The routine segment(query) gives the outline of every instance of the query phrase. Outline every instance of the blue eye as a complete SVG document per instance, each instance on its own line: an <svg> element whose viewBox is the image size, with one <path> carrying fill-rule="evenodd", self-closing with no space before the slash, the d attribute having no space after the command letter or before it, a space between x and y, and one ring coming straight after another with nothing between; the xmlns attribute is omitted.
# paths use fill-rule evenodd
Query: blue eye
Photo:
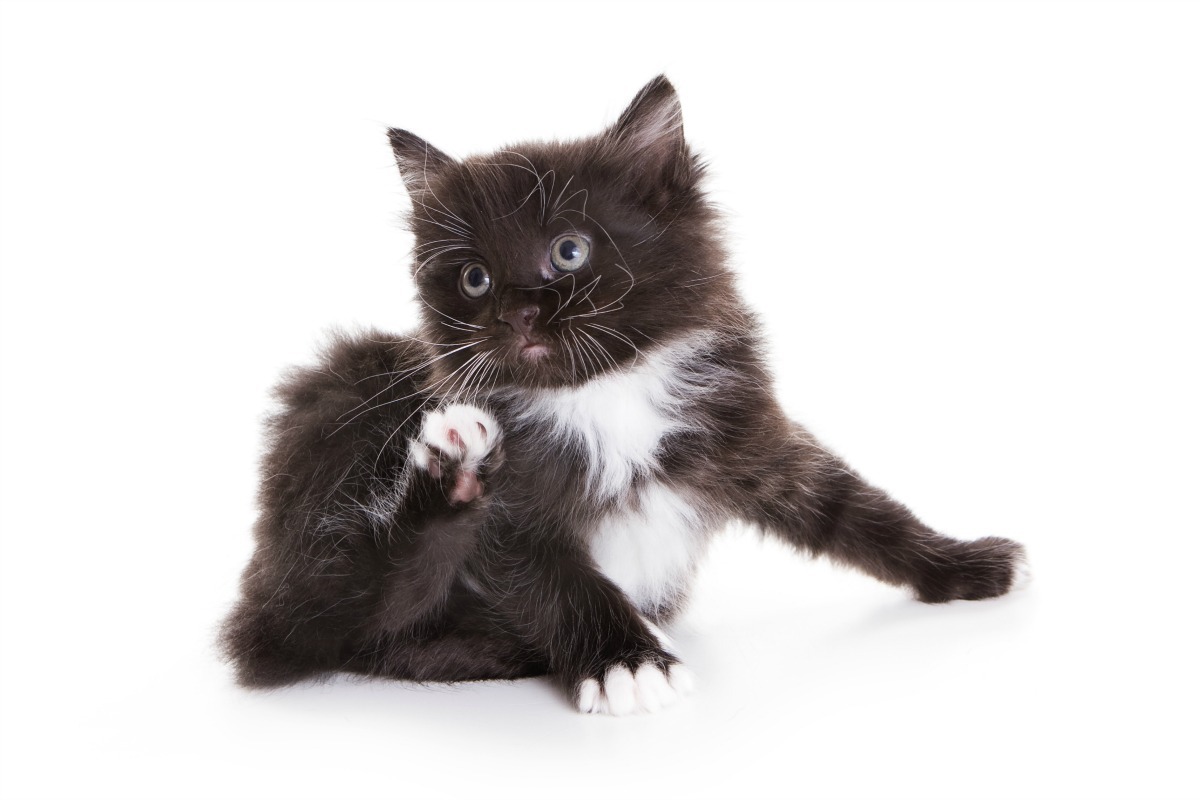
<svg viewBox="0 0 1200 800"><path fill-rule="evenodd" d="M564 272L572 272L581 268L587 263L590 252L590 245L587 239L579 234L565 234L556 238L551 245L551 259L555 269Z"/></svg>
<svg viewBox="0 0 1200 800"><path fill-rule="evenodd" d="M480 263L470 263L464 266L460 276L460 288L467 297L474 299L480 298L490 290L491 279L489 273Z"/></svg>

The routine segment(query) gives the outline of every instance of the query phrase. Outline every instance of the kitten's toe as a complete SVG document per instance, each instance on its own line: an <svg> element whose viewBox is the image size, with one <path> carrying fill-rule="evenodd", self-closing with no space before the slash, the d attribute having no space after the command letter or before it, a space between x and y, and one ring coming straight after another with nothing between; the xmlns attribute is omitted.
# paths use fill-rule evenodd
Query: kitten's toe
<svg viewBox="0 0 1200 800"><path fill-rule="evenodd" d="M421 442L414 439L409 441L410 460L417 468L427 472L436 479L440 477L441 473L440 463L435 453Z"/></svg>
<svg viewBox="0 0 1200 800"><path fill-rule="evenodd" d="M655 665L646 665L640 666L634 676L637 702L642 710L649 712L657 711L672 704L676 699L676 692L670 684L665 674Z"/></svg>
<svg viewBox="0 0 1200 800"><path fill-rule="evenodd" d="M604 696L607 703L607 712L615 716L622 716L630 714L638 709L638 699L636 693L636 682L633 674L626 666L618 666L609 670L604 677Z"/></svg>
<svg viewBox="0 0 1200 800"><path fill-rule="evenodd" d="M583 713L599 713L603 711L601 687L598 681L594 679L587 679L581 682L577 690L577 709Z"/></svg>

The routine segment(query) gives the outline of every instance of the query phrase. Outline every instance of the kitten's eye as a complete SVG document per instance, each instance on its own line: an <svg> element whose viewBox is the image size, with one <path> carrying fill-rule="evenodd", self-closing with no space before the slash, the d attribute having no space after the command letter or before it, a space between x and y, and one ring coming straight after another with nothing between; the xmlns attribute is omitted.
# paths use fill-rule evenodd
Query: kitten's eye
<svg viewBox="0 0 1200 800"><path fill-rule="evenodd" d="M468 263L462 270L460 278L460 288L467 297L474 299L481 297L489 291L491 280L489 273L480 263Z"/></svg>
<svg viewBox="0 0 1200 800"><path fill-rule="evenodd" d="M553 265L557 270L565 272L573 272L584 266L587 262L590 251L590 244L586 238L578 234L565 234L555 239L551 247L551 257Z"/></svg>

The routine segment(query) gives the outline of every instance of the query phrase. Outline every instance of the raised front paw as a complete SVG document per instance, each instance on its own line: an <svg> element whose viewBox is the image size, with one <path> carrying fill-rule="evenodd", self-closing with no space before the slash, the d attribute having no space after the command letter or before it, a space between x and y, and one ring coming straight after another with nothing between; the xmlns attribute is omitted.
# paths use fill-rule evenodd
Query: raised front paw
<svg viewBox="0 0 1200 800"><path fill-rule="evenodd" d="M427 471L433 478L450 477L448 497L455 504L467 503L481 496L485 490L478 474L488 456L494 452L501 439L500 428L494 417L479 407L462 404L455 404L426 414L419 437L410 441L411 460L417 468Z"/></svg>
<svg viewBox="0 0 1200 800"><path fill-rule="evenodd" d="M581 680L576 689L576 705L582 713L603 713L618 716L641 712L652 712L668 707L694 689L695 679L690 670L680 664L661 665L657 663L645 662L632 669L625 665L612 666L598 676Z"/></svg>

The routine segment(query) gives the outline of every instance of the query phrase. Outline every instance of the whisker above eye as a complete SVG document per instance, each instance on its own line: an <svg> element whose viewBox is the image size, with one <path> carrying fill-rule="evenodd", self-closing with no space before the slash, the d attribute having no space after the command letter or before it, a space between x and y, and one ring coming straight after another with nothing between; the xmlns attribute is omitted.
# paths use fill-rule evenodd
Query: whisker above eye
<svg viewBox="0 0 1200 800"><path fill-rule="evenodd" d="M464 237L468 237L472 234L469 229L465 229L455 224L448 222L433 219L431 215L421 216L414 215L414 219L425 222L460 236ZM427 211L437 211L436 209L432 209L425 207Z"/></svg>
<svg viewBox="0 0 1200 800"><path fill-rule="evenodd" d="M509 166L530 172L538 180L534 188L540 192L541 206L539 221L544 223L547 209L547 195L545 187L545 180L549 176L553 181L555 174L554 170L549 170L545 173L539 173L531 160L520 152L508 150L501 150L500 154L514 155L524 160L528 166L516 164L500 164L500 166Z"/></svg>
<svg viewBox="0 0 1200 800"><path fill-rule="evenodd" d="M419 254L426 256L417 266L413 271L413 277L416 278L429 262L447 253L459 250L473 251L475 249L468 245L447 245L430 252Z"/></svg>
<svg viewBox="0 0 1200 800"><path fill-rule="evenodd" d="M540 188L540 179L539 184L529 191L517 207L510 212L506 214L498 216L492 218L492 221L498 221L513 216L525 206L529 200ZM514 166L521 166L519 165L511 165Z"/></svg>
<svg viewBox="0 0 1200 800"><path fill-rule="evenodd" d="M579 212L586 216L586 206L589 196L588 189L582 188L577 190L564 199L560 196L560 202L555 203L553 219L561 218L561 212L558 211L562 203L568 203L580 194L584 195L583 207L585 211Z"/></svg>
<svg viewBox="0 0 1200 800"><path fill-rule="evenodd" d="M434 240L419 243L413 250L413 254L416 256L424 255L446 245L457 245L468 244L467 240L460 237Z"/></svg>
<svg viewBox="0 0 1200 800"><path fill-rule="evenodd" d="M414 205L419 205L427 211L435 210L421 199L426 192L433 197L441 208L439 213L443 213L449 218L462 226L464 235L468 235L472 229L470 224L450 210L433 189L428 177L428 153L426 153L426 159L422 166L423 178L423 187L420 198L415 193L412 197ZM441 225L430 218L430 222L436 225Z"/></svg>

